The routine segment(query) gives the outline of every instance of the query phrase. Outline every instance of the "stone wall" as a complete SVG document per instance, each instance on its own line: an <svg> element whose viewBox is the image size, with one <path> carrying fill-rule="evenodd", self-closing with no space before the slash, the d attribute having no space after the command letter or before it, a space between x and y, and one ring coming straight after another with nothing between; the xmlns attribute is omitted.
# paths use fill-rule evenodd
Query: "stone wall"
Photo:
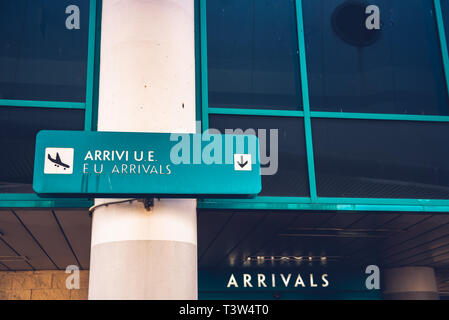
<svg viewBox="0 0 449 320"><path fill-rule="evenodd" d="M0 300L87 300L88 294L89 271L80 271L80 289L74 289L70 290L66 288L66 278L71 275L61 271L34 271L0 272Z"/></svg>

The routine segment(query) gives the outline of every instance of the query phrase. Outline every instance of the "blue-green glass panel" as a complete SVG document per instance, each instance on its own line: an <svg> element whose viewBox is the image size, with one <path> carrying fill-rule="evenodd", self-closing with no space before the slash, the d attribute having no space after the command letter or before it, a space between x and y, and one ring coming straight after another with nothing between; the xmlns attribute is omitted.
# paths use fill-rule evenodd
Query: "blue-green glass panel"
<svg viewBox="0 0 449 320"><path fill-rule="evenodd" d="M46 129L54 129L83 130L84 126L84 110L70 109L23 108L7 107L0 107L0 145L2 149L0 153L0 193L33 193L32 186L33 170L36 134L41 130Z"/></svg>
<svg viewBox="0 0 449 320"><path fill-rule="evenodd" d="M437 0L440 1L441 9L443 17L444 28L446 37L447 45L449 42L449 0Z"/></svg>
<svg viewBox="0 0 449 320"><path fill-rule="evenodd" d="M207 0L208 79L209 91L209 108L273 109L292 110L300 110L301 106L298 53L295 8L295 0Z"/></svg>
<svg viewBox="0 0 449 320"><path fill-rule="evenodd" d="M257 134L259 138L261 156L262 178L262 190L260 196L304 197L309 197L309 188L304 131L304 120L300 118L256 116L258 117L246 116L216 115L210 115L210 128L218 130L222 133L232 133L239 129L246 134Z"/></svg>
<svg viewBox="0 0 449 320"><path fill-rule="evenodd" d="M423 199L449 199L449 149L445 147L448 143L449 131L449 124L433 122L429 123L423 122L360 120L326 119L313 119L312 123L318 197L370 198Z"/></svg>
<svg viewBox="0 0 449 320"><path fill-rule="evenodd" d="M448 36L449 30L449 1L447 0L439 0L441 5L441 8L443 16L444 24L446 35L447 36Z"/></svg>
<svg viewBox="0 0 449 320"><path fill-rule="evenodd" d="M449 110L447 92L436 22L433 0L418 0L396 1L387 0L357 1L327 0L303 0L303 5L307 54L310 98L312 111L322 111L430 115L449 115ZM379 9L380 29L367 30L366 23L370 15L365 13L368 5L376 5Z"/></svg>
<svg viewBox="0 0 449 320"><path fill-rule="evenodd" d="M89 0L14 0L14 1L0 1L0 56L0 99L25 100L61 101L84 102L86 97L86 82L89 22ZM79 7L80 19L79 29L67 29L66 21L72 11L67 15L66 10L71 4Z"/></svg>

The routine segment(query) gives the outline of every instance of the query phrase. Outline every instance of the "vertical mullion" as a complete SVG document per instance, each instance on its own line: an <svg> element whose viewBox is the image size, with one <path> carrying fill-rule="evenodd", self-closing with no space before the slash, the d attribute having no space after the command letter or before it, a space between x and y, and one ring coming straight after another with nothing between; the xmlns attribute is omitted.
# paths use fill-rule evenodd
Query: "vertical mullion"
<svg viewBox="0 0 449 320"><path fill-rule="evenodd" d="M208 92L208 60L207 53L208 55L207 44L207 11L206 0L200 0L200 15L201 53L201 83L202 121L202 125L203 131L209 129L209 115Z"/></svg>
<svg viewBox="0 0 449 320"><path fill-rule="evenodd" d="M194 27L195 49L195 117L197 124L195 128L197 133L202 133L202 126L201 128L202 120L202 111L201 104L202 106L201 85L201 42L200 11L200 0L194 0ZM197 126L199 122L200 126Z"/></svg>
<svg viewBox="0 0 449 320"><path fill-rule="evenodd" d="M444 70L446 81L446 85L449 95L449 56L446 37L446 33L445 31L442 11L441 4L441 0L434 0L434 5L435 9L436 21L438 30L441 52L443 62Z"/></svg>
<svg viewBox="0 0 449 320"><path fill-rule="evenodd" d="M86 99L85 120L85 130L90 131L92 130L93 104L93 97L94 75L95 49L96 22L96 14L97 0L90 0L89 19L88 46L87 69Z"/></svg>
<svg viewBox="0 0 449 320"><path fill-rule="evenodd" d="M308 169L309 180L310 196L313 203L317 200L316 180L315 175L314 156L312 138L311 116L310 109L309 91L308 82L306 51L305 43L303 15L302 4L302 0L296 0L296 9L297 27L298 41L300 64L300 72L303 104L305 128L305 132L306 146Z"/></svg>

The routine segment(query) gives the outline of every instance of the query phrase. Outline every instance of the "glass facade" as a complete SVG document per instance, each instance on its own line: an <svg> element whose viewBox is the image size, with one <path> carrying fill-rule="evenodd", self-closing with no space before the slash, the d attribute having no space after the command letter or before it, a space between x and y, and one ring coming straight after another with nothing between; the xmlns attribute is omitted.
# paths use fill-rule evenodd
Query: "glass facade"
<svg viewBox="0 0 449 320"><path fill-rule="evenodd" d="M84 102L86 98L86 85L88 45L89 0L48 0L44 1L24 0L17 0L13 1L1 1L0 6L0 28L2 32L0 36L0 99L54 101ZM80 13L80 29L67 29L65 20L69 17L65 9L71 5L77 5Z"/></svg>
<svg viewBox="0 0 449 320"><path fill-rule="evenodd" d="M449 199L449 149L440 147L446 144L449 138L449 125L442 123L410 122L402 121L350 120L338 119L314 119L312 123L317 182L318 197L376 198Z"/></svg>
<svg viewBox="0 0 449 320"><path fill-rule="evenodd" d="M40 130L83 130L84 126L84 110L47 108L29 108L3 107L0 107L0 144L3 150L0 154L0 168L0 193L33 193L32 187L33 175L34 154L36 135Z"/></svg>
<svg viewBox="0 0 449 320"><path fill-rule="evenodd" d="M278 109L287 110L296 110L301 107L298 52L296 30L295 5L293 0L282 1L260 0L207 1L207 9L208 21L207 28L209 52L214 52L208 56L209 90L209 107L222 108Z"/></svg>
<svg viewBox="0 0 449 320"><path fill-rule="evenodd" d="M440 0L439 3L441 7L441 11L442 17L444 24L444 30L447 36L448 34L449 36L449 0Z"/></svg>
<svg viewBox="0 0 449 320"><path fill-rule="evenodd" d="M367 2L352 0L198 0L199 57L201 76L199 83L203 128L277 130L278 154L277 171L263 175L263 191L254 203L328 203L347 198L354 203L361 199L402 199L406 205L420 199L447 200L448 155L441 146L447 143L446 129L449 125L448 79L449 59L446 36L449 32L449 0L419 0L401 1L373 0L368 3L379 8L379 29L367 30L365 24L371 13L366 13ZM95 31L97 0L55 1L19 0L0 4L1 26L5 31L0 36L0 102L2 120L5 125L1 138L7 146L12 124L17 128L25 125L25 118L36 118L32 132L42 129L93 129L92 120L94 88ZM1 183L30 183L30 173L17 173L11 165L2 172ZM76 5L80 11L80 29L66 28L67 10L68 5ZM21 147L31 151L25 158L32 160L32 142L34 138L31 132ZM49 123L33 114L39 110L54 121ZM268 138L265 148L268 154L274 140ZM19 191L10 187L4 187L2 193Z"/></svg>
<svg viewBox="0 0 449 320"><path fill-rule="evenodd" d="M344 2L337 0L304 0L303 5L305 35L311 110L318 111L432 115L449 115L448 99L442 59L433 4L432 0L418 0L400 1L378 0L369 2L379 7L381 19L380 30L367 30L365 23L368 16L365 12L366 6L361 2ZM346 28L350 31L355 30L364 30L366 34L360 35L338 32L339 28Z"/></svg>
<svg viewBox="0 0 449 320"><path fill-rule="evenodd" d="M202 98L204 128L251 128L256 130L260 128L279 130L279 172L263 177L263 191L253 203L279 203L278 209L286 208L283 203L298 204L297 209L304 203L330 204L345 199L345 203L362 204L387 204L389 199L399 204L419 204L420 199L441 200L449 199L449 154L444 147L449 141L448 57L446 36L449 32L449 0L423 0L399 1L377 0L370 1L322 0L242 1L202 0L202 15L207 14L207 28L201 29L208 42L201 54L207 49L207 57L203 62L207 61L208 87ZM288 79L294 79L297 99L294 107L286 108L286 103L272 103L266 96L277 97L277 102L286 101L276 96L277 86L272 83L273 79L289 90ZM282 67L277 66L277 70L290 70L281 77L264 77L269 67L259 63L259 58L276 52L271 61L285 60ZM228 208L247 208L244 203L231 200L217 205ZM256 99L253 85L240 85L243 80L248 84L257 83L266 95ZM217 91L227 87L228 82L240 89L239 96L230 90L223 90L217 99ZM378 16L379 27L368 28L367 23ZM273 12L281 8L274 22L268 22ZM376 6L379 15L367 9L368 5ZM293 42L287 47L283 41L287 37ZM272 37L281 29L285 36ZM239 72L249 71L250 78ZM260 40L261 31L265 29L265 36ZM289 144L283 140L283 135L288 136ZM297 54L293 54L293 48L297 48Z"/></svg>
<svg viewBox="0 0 449 320"><path fill-rule="evenodd" d="M210 124L211 128L218 129L222 134L229 130L234 130L241 129L243 132L251 134L247 129L256 128L261 138L261 134L266 138L265 150L260 151L267 157L267 161L263 161L262 168L275 174L262 175L262 183L263 187L260 196L309 196L308 176L307 169L306 150L304 134L304 125L301 119L296 118L264 117L263 116L254 118L249 116L221 115L215 115L211 117ZM274 128L280 128L273 132L269 132ZM274 144L278 144L276 148L271 147ZM232 127L228 126L232 123ZM274 154L278 154L277 158Z"/></svg>
<svg viewBox="0 0 449 320"><path fill-rule="evenodd" d="M24 0L0 2L0 46L0 144L2 148L0 155L0 199L10 193L23 194L26 200L32 191L35 137L40 130L83 130L92 128L94 60L96 1L84 0L48 0L44 1Z"/></svg>

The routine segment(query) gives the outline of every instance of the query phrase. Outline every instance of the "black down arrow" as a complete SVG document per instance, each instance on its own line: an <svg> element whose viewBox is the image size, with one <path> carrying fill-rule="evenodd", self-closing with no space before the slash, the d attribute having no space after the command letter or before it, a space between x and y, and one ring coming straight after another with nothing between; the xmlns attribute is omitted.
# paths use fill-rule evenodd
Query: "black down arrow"
<svg viewBox="0 0 449 320"><path fill-rule="evenodd" d="M244 168L248 163L248 161L244 162L242 161L244 160L242 155L239 163L238 161L237 164L242 168Z"/></svg>

